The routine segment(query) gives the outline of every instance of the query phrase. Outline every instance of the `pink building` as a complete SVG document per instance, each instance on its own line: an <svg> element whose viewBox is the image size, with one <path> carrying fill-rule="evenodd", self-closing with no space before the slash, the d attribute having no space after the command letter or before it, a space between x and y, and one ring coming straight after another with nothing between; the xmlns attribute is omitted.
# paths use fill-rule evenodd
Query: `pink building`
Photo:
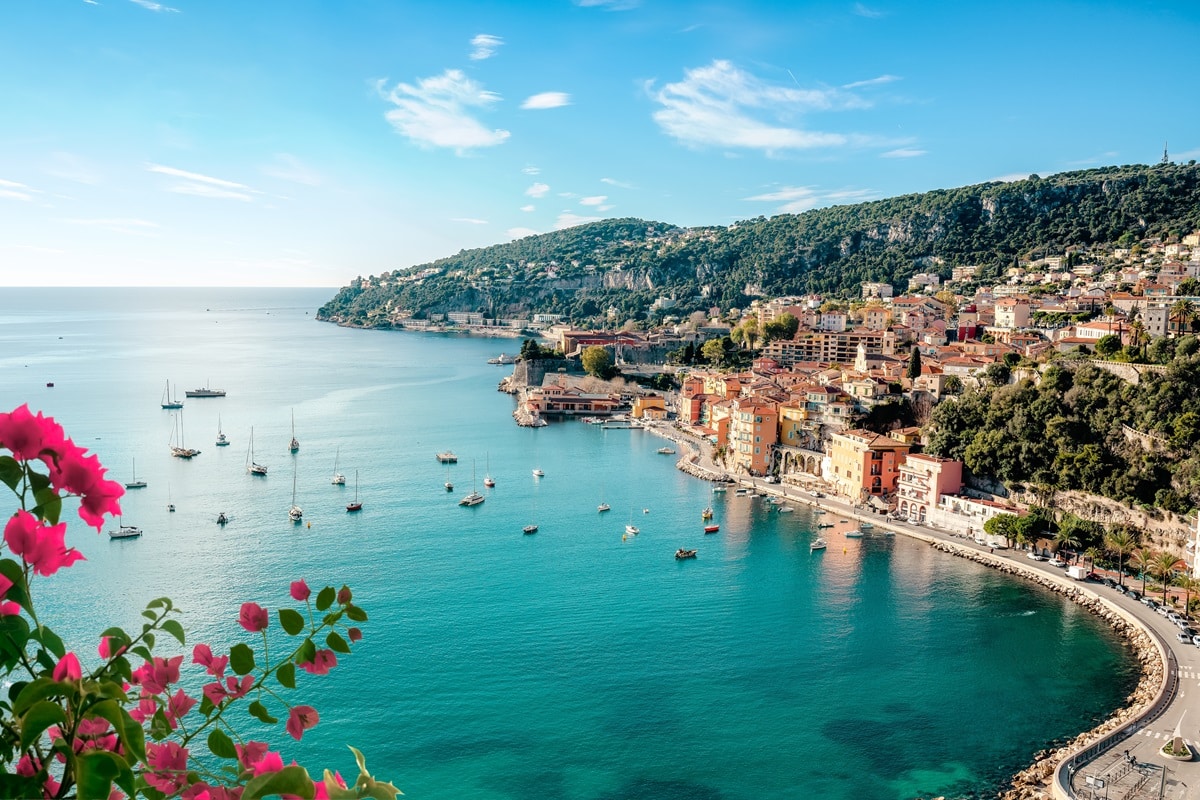
<svg viewBox="0 0 1200 800"><path fill-rule="evenodd" d="M944 494L957 494L962 488L962 462L932 455L909 453L899 468L896 496L898 502L897 511L903 517L921 522L925 521L930 511L936 507Z"/></svg>

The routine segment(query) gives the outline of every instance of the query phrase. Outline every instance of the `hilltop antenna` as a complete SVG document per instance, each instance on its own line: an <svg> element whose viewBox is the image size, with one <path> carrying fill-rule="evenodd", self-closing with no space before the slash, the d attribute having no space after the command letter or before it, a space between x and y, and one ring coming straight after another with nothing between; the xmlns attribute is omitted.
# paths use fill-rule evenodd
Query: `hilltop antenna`
<svg viewBox="0 0 1200 800"><path fill-rule="evenodd" d="M1160 163L1164 165L1169 164L1168 150L1166 141L1164 141L1164 146L1162 158Z"/></svg>

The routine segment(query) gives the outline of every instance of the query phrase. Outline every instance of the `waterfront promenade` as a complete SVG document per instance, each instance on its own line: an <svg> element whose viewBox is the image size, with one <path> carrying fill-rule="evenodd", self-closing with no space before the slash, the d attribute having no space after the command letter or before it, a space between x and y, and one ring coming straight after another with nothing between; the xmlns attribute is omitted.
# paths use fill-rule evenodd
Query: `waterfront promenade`
<svg viewBox="0 0 1200 800"><path fill-rule="evenodd" d="M1027 558L1027 551L989 548L944 530L893 519L828 495L817 500L806 488L729 474L711 459L711 444L666 422L646 424L647 429L686 448L679 466L700 478L727 479L799 505L816 506L848 518L866 521L980 562L1056 586L1078 598L1085 598L1145 632L1153 643L1154 657L1163 662L1161 685L1155 687L1155 699L1142 706L1120 724L1093 738L1099 744L1058 754L1054 760L1036 764L1019 777L1013 790L1002 795L1007 798L1035 797L1142 800L1161 797L1176 800L1200 800L1200 647L1177 640L1178 628L1151 608L1099 583L1071 580L1061 568ZM1190 762L1173 759L1162 754L1162 747L1174 737L1176 730L1196 755ZM821 482L814 476L814 486Z"/></svg>

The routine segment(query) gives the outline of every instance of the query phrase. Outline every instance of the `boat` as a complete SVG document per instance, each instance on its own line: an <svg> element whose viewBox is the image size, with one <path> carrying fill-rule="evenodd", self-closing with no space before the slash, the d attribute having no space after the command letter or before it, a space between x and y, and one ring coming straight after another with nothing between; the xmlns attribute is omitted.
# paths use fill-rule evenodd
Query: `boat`
<svg viewBox="0 0 1200 800"><path fill-rule="evenodd" d="M346 512L354 512L361 511L363 506L362 502L359 501L358 496L358 473L356 469L355 496L354 500L346 505Z"/></svg>
<svg viewBox="0 0 1200 800"><path fill-rule="evenodd" d="M182 410L176 421L176 426L178 433L178 441L169 444L173 456L184 459L190 459L200 454L200 451L193 448L187 448L184 443L184 436L182 414ZM174 432L172 437L174 439Z"/></svg>
<svg viewBox="0 0 1200 800"><path fill-rule="evenodd" d="M539 530L538 525L534 524L530 524L523 527L523 533L527 535L534 534Z"/></svg>
<svg viewBox="0 0 1200 800"><path fill-rule="evenodd" d="M436 454L437 460L442 463L457 463L457 456L451 451L444 451Z"/></svg>
<svg viewBox="0 0 1200 800"><path fill-rule="evenodd" d="M49 388L54 388L55 384L51 381L46 383L46 387Z"/></svg>
<svg viewBox="0 0 1200 800"><path fill-rule="evenodd" d="M823 550L827 548L827 543L825 539L819 537L810 543L810 552L819 550Z"/></svg>
<svg viewBox="0 0 1200 800"><path fill-rule="evenodd" d="M856 529L845 532L846 538L863 538L864 535L862 531L857 529Z"/></svg>
<svg viewBox="0 0 1200 800"><path fill-rule="evenodd" d="M485 477L483 482L485 487L492 488L495 486L495 481L490 474L490 458L485 454Z"/></svg>
<svg viewBox="0 0 1200 800"><path fill-rule="evenodd" d="M473 484L472 491L463 497L459 502L459 506L474 506L482 503L486 500L485 496L477 492L475 485L475 472L473 463Z"/></svg>
<svg viewBox="0 0 1200 800"><path fill-rule="evenodd" d="M294 523L298 523L302 520L303 512L296 502L296 472L294 466L292 503L287 515Z"/></svg>
<svg viewBox="0 0 1200 800"><path fill-rule="evenodd" d="M331 484L336 485L343 485L346 483L346 479L344 475L338 471L338 460L340 453L340 446L335 453L335 466L333 475L331 480Z"/></svg>
<svg viewBox="0 0 1200 800"><path fill-rule="evenodd" d="M118 529L107 531L111 539L123 539L136 538L141 536L143 532L141 528L131 525L119 524Z"/></svg>
<svg viewBox="0 0 1200 800"><path fill-rule="evenodd" d="M206 398L225 397L227 393L223 390L217 390L206 387L203 387L192 390L185 391L185 397L192 398Z"/></svg>
<svg viewBox="0 0 1200 800"><path fill-rule="evenodd" d="M677 560L696 558L697 550L693 549L685 549L681 548L676 551L675 556Z"/></svg>
<svg viewBox="0 0 1200 800"><path fill-rule="evenodd" d="M819 528L830 528L834 527L834 523L822 523L817 526Z"/></svg>
<svg viewBox="0 0 1200 800"><path fill-rule="evenodd" d="M227 516L222 512L218 514L216 519L216 523L220 526L224 526L228 521Z"/></svg>
<svg viewBox="0 0 1200 800"><path fill-rule="evenodd" d="M712 519L713 515L713 509L710 507L706 507L702 512L702 519L707 520Z"/></svg>
<svg viewBox="0 0 1200 800"><path fill-rule="evenodd" d="M704 526L704 533L707 534L715 533L719 531L719 524L712 524Z"/></svg>
<svg viewBox="0 0 1200 800"><path fill-rule="evenodd" d="M146 488L147 484L146 480L140 480L136 478L136 462L134 458L133 463L133 475L131 481L125 483L124 485L126 489L131 489Z"/></svg>
<svg viewBox="0 0 1200 800"><path fill-rule="evenodd" d="M793 513L794 509L790 506L786 505L780 505L777 509L778 513Z"/></svg>
<svg viewBox="0 0 1200 800"><path fill-rule="evenodd" d="M534 477L543 477L545 473L539 468L535 468L531 471Z"/></svg>
<svg viewBox="0 0 1200 800"><path fill-rule="evenodd" d="M600 514L608 511L612 508L609 504L603 502L598 505L597 510Z"/></svg>
<svg viewBox="0 0 1200 800"><path fill-rule="evenodd" d="M662 447L655 451L659 454L668 455L677 453L675 449L668 447Z"/></svg>
<svg viewBox="0 0 1200 800"><path fill-rule="evenodd" d="M874 524L870 522L861 522L859 526L861 530L866 531L872 530L874 528Z"/></svg>
<svg viewBox="0 0 1200 800"><path fill-rule="evenodd" d="M726 493L727 489L724 485L719 484L712 487L711 492L715 494L721 494Z"/></svg>
<svg viewBox="0 0 1200 800"><path fill-rule="evenodd" d="M249 444L246 462L246 469L249 474L260 476L266 476L268 468L267 466L257 463L254 458L254 435L252 426L250 434Z"/></svg>
<svg viewBox="0 0 1200 800"><path fill-rule="evenodd" d="M214 445L221 447L230 445L230 442L222 430L220 415L219 417L218 422L218 434Z"/></svg>
<svg viewBox="0 0 1200 800"><path fill-rule="evenodd" d="M516 363L515 357L509 356L502 352L498 357L491 358L487 360L487 364L498 365L508 365Z"/></svg>
<svg viewBox="0 0 1200 800"><path fill-rule="evenodd" d="M635 535L640 534L640 529L632 524L627 524L625 527L626 534Z"/></svg>
<svg viewBox="0 0 1200 800"><path fill-rule="evenodd" d="M445 490L448 492L453 491L453 484L450 480L449 471L449 463L448 461L446 470L447 472L447 478L444 484Z"/></svg>
<svg viewBox="0 0 1200 800"><path fill-rule="evenodd" d="M296 453L299 449L300 445L298 440L295 435L294 420L294 409L291 416L291 431L292 433L289 445L289 451L292 453Z"/></svg>
<svg viewBox="0 0 1200 800"><path fill-rule="evenodd" d="M164 409L183 409L183 402L176 399L171 399L171 389L169 379L166 383L166 387L161 402L161 407Z"/></svg>

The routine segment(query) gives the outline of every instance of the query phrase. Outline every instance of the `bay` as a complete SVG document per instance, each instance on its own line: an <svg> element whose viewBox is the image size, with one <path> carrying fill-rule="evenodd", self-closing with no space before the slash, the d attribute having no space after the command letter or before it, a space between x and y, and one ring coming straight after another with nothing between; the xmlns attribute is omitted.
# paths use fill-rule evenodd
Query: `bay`
<svg viewBox="0 0 1200 800"><path fill-rule="evenodd" d="M123 497L124 522L144 528L141 539L115 542L72 519L68 539L88 560L35 585L38 603L75 651L89 657L104 626L136 626L146 601L167 594L182 608L190 639L226 647L240 639L235 619L242 601L286 605L289 581L350 586L370 616L362 643L326 678L307 676L285 700L316 705L322 720L299 744L252 721L244 733L269 740L315 773L326 767L354 774L347 743L366 752L369 767L415 798L705 799L974 797L990 794L1038 750L1090 727L1122 703L1136 679L1136 667L1111 630L1060 597L901 537L847 539L834 527L826 553L809 554L815 519L807 509L781 516L763 500L710 493L709 486L676 470L653 435L567 422L526 430L512 422L513 399L495 390L508 368L486 365L486 358L519 349L519 341L345 329L314 321L315 311L335 290L4 289L0 297L0 409L25 403L55 418L124 482L136 471L149 485ZM158 407L167 381L183 391L206 385L228 391L225 398L187 399L182 414ZM186 444L203 452L191 462L172 458L167 447L181 423ZM271 468L265 480L244 470L251 427L257 459ZM711 503L721 532L704 536L700 511ZM456 504L475 484L488 500L470 509ZM288 521L294 480L304 523ZM357 476L362 513L346 514ZM448 448L460 459L447 469L433 457ZM674 561L678 547L698 548L696 560ZM300 451L288 453L293 413ZM218 423L233 444L215 448ZM335 459L348 484L331 485ZM630 519L643 533L622 536Z"/></svg>

